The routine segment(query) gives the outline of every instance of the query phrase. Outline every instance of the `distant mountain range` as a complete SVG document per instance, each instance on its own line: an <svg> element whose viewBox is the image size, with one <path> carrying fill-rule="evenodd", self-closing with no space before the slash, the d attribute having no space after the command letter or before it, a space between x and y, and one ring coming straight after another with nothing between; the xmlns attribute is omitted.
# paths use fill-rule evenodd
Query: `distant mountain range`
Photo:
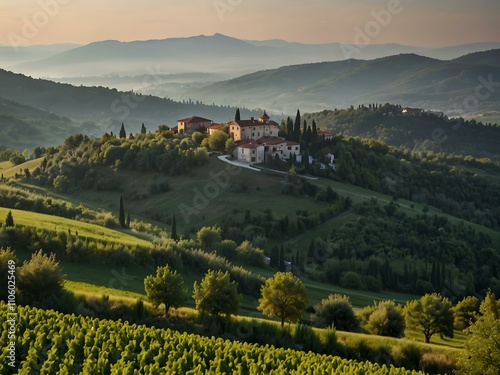
<svg viewBox="0 0 500 375"><path fill-rule="evenodd" d="M281 40L255 41L242 40L219 34L209 36L204 35L182 38L125 42L110 40L91 43L87 45L70 48L66 45L46 47L45 56L35 54L41 47L25 47L21 52L19 64L11 64L16 55L11 47L0 47L0 67L39 77L50 77L54 78L84 76L98 76L111 74L132 75L149 74L151 69L166 74L193 72L218 73L231 77L264 69L277 68L282 66L327 61L337 61L352 58L366 60L404 53L416 53L424 56L441 59L453 59L468 53L500 48L500 43L479 43L431 49L393 44L373 44L357 47L355 53L346 53L347 46L340 43L318 44L291 43Z"/></svg>
<svg viewBox="0 0 500 375"><path fill-rule="evenodd" d="M285 66L277 69L265 70L224 81L193 89L188 87L176 93L180 96L200 100L252 107L263 107L278 113L291 113L298 108L305 111L316 111L324 109L343 108L361 104L390 102L410 106L443 111L450 115L458 115L479 116L487 112L500 113L500 49L482 52L478 52L447 61L439 60L414 54L403 54L370 60L349 60ZM478 92L477 87L487 85Z"/></svg>

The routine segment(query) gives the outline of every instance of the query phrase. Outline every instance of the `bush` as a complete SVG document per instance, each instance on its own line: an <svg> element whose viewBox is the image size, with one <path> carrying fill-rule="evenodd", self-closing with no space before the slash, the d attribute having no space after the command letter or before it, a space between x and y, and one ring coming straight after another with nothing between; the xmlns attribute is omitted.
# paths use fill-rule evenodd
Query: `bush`
<svg viewBox="0 0 500 375"><path fill-rule="evenodd" d="M27 303L31 301L41 301L48 297L60 295L62 291L64 282L64 276L62 270L53 253L48 256L42 253L42 249L37 252L33 253L30 261L25 261L18 271L17 286L21 294Z"/></svg>
<svg viewBox="0 0 500 375"><path fill-rule="evenodd" d="M343 274L340 281L340 285L345 288L352 289L360 289L362 286L362 280L360 275L356 272L352 271L348 271Z"/></svg>
<svg viewBox="0 0 500 375"><path fill-rule="evenodd" d="M319 327L334 327L338 330L351 331L356 331L359 327L359 320L354 311L349 301L349 297L336 294L331 294L327 299L323 299L320 303L314 306L315 311L311 316L311 320L313 324Z"/></svg>
<svg viewBox="0 0 500 375"><path fill-rule="evenodd" d="M404 317L402 313L401 308L392 301L382 301L384 302L375 303L374 308L368 319L366 327L373 334L384 336L397 337L404 337L404 327L405 329Z"/></svg>

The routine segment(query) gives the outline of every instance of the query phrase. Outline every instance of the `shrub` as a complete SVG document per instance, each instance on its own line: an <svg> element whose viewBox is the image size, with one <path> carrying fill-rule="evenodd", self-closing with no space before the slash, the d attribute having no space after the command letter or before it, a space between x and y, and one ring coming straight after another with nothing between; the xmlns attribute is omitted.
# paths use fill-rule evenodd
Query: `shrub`
<svg viewBox="0 0 500 375"><path fill-rule="evenodd" d="M336 294L331 294L327 299L323 299L320 303L314 306L315 311L311 316L311 320L313 324L319 327L334 327L338 330L351 331L356 331L359 327L359 320L354 311L349 301L349 297Z"/></svg>
<svg viewBox="0 0 500 375"><path fill-rule="evenodd" d="M64 276L62 270L53 253L48 256L42 253L42 249L32 254L31 261L25 261L18 271L17 285L20 292L26 302L33 301L39 301L51 296L58 295L62 292L64 280Z"/></svg>
<svg viewBox="0 0 500 375"><path fill-rule="evenodd" d="M392 301L384 301L375 304L375 308L368 318L366 328L373 334L384 336L397 337L404 337L404 327L405 329L404 317L402 313L401 308Z"/></svg>
<svg viewBox="0 0 500 375"><path fill-rule="evenodd" d="M360 275L356 272L352 271L348 271L343 274L340 281L340 285L345 288L354 289L360 289L362 286L362 280Z"/></svg>

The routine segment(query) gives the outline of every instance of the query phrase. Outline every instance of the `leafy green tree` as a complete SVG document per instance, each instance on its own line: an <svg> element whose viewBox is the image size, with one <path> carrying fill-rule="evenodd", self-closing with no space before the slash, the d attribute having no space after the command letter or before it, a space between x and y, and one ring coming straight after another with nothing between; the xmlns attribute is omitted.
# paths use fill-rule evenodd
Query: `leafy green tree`
<svg viewBox="0 0 500 375"><path fill-rule="evenodd" d="M454 319L454 327L458 330L464 330L469 327L471 323L472 323L476 320L476 316L480 310L480 302L478 298L474 296L467 296L457 303L457 305L453 307Z"/></svg>
<svg viewBox="0 0 500 375"><path fill-rule="evenodd" d="M405 321L407 329L423 333L425 338L425 342L429 343L432 336L437 333L447 337L453 337L453 323L454 319L451 301L437 293L432 294L426 294L418 300L408 301L404 308Z"/></svg>
<svg viewBox="0 0 500 375"><path fill-rule="evenodd" d="M9 267L9 261L13 261L17 265L18 260L13 250L9 248L0 248L0 285L3 285L4 287L0 289L0 300L7 300L8 296L8 291L7 287L8 283Z"/></svg>
<svg viewBox="0 0 500 375"><path fill-rule="evenodd" d="M384 336L397 337L404 337L405 322L402 310L394 301L382 301L380 302L375 302L373 310L369 316L366 327L372 334Z"/></svg>
<svg viewBox="0 0 500 375"><path fill-rule="evenodd" d="M170 238L176 241L178 240L177 230L176 219L175 215L172 216L171 227Z"/></svg>
<svg viewBox="0 0 500 375"><path fill-rule="evenodd" d="M126 133L123 122L122 124L119 132L119 138L123 138L122 139L126 138Z"/></svg>
<svg viewBox="0 0 500 375"><path fill-rule="evenodd" d="M459 361L459 369L457 373L463 375L483 374L488 375L496 375L500 373L500 318L499 313L500 307L495 294L489 291L480 306L480 313L477 317L477 320L465 331L469 334L469 338L465 343L464 347L465 349L463 354Z"/></svg>
<svg viewBox="0 0 500 375"><path fill-rule="evenodd" d="M232 155L236 147L236 143L235 142L232 138L228 138L226 142L225 143L225 148L226 152L228 155Z"/></svg>
<svg viewBox="0 0 500 375"><path fill-rule="evenodd" d="M198 131L194 131L191 136L191 139L198 144L202 144L201 143L205 137L204 134Z"/></svg>
<svg viewBox="0 0 500 375"><path fill-rule="evenodd" d="M58 295L62 292L64 281L64 276L58 261L56 261L55 254L46 255L40 250L32 254L30 261L25 261L18 271L17 286L21 294L26 298L30 300L40 300L49 296Z"/></svg>
<svg viewBox="0 0 500 375"><path fill-rule="evenodd" d="M212 248L221 241L221 235L222 233L220 228L213 226L215 227L202 227L197 233L197 238L199 242L203 249L207 250Z"/></svg>
<svg viewBox="0 0 500 375"><path fill-rule="evenodd" d="M120 225L122 228L126 228L126 220L124 206L123 197L124 196L120 195L119 206L119 221Z"/></svg>
<svg viewBox="0 0 500 375"><path fill-rule="evenodd" d="M228 134L221 130L217 130L211 134L208 139L208 142L210 149L214 150L223 151L225 148L226 142L229 138Z"/></svg>
<svg viewBox="0 0 500 375"><path fill-rule="evenodd" d="M235 281L231 281L229 272L208 270L200 284L195 281L193 288L193 298L196 304L196 309L202 312L217 316L223 314L227 317L238 312L242 296L238 292L238 285Z"/></svg>
<svg viewBox="0 0 500 375"><path fill-rule="evenodd" d="M302 281L290 272L278 272L271 278L267 279L265 283L261 288L261 296L258 308L265 315L271 317L278 317L281 321L282 328L286 320L290 322L297 322L303 317L307 302L306 289Z"/></svg>
<svg viewBox="0 0 500 375"><path fill-rule="evenodd" d="M348 296L337 294L330 294L328 298L324 299L319 303L314 306L314 312L311 316L311 320L313 324L319 327L329 327L334 326L336 329L346 331L356 331L359 327L359 320L354 312Z"/></svg>
<svg viewBox="0 0 500 375"><path fill-rule="evenodd" d="M167 264L166 266L157 268L156 275L149 275L144 280L144 287L149 300L157 307L163 303L165 307L165 315L168 316L170 308L181 307L187 297L187 291L184 287L184 282L182 276L175 270L171 270Z"/></svg>
<svg viewBox="0 0 500 375"><path fill-rule="evenodd" d="M6 217L5 224L6 227L13 227L15 226L12 212L9 210Z"/></svg>

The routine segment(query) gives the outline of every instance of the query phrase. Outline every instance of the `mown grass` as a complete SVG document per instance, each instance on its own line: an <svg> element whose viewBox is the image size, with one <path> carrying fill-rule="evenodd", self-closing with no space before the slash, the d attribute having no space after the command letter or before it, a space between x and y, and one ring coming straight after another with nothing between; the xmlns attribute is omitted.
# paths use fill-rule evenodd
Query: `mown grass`
<svg viewBox="0 0 500 375"><path fill-rule="evenodd" d="M129 230L114 230L96 225L51 215L43 214L8 208L0 207L0 221L4 221L8 211L12 211L15 224L30 227L49 230L62 231L67 232L69 229L74 235L78 231L78 236L85 237L105 242L121 243L129 245L135 245L148 247L152 246L151 242L142 239L135 236L133 232Z"/></svg>
<svg viewBox="0 0 500 375"><path fill-rule="evenodd" d="M4 162L0 162L0 173L3 174L4 178L10 178L15 177L15 173L24 175L24 169L27 168L32 172L36 167L40 166L40 165L44 157L40 157L42 158L33 159L19 165L13 166L11 162L9 161Z"/></svg>

